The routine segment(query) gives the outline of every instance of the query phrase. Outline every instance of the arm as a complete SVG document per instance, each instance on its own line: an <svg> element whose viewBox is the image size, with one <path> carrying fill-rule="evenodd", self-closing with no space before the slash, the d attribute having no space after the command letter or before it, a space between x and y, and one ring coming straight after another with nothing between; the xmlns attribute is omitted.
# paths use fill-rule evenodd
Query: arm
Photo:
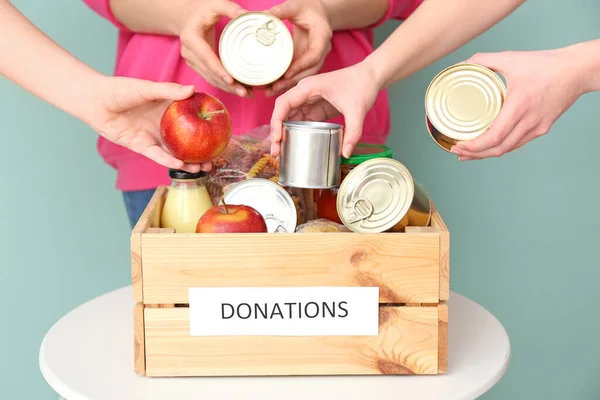
<svg viewBox="0 0 600 400"><path fill-rule="evenodd" d="M92 4L104 3L102 15L120 24L133 32L160 34L178 36L186 18L190 16L192 7L207 0L97 0L83 0L93 8L97 10L99 7Z"/></svg>
<svg viewBox="0 0 600 400"><path fill-rule="evenodd" d="M193 87L185 87L169 83L160 83L128 78L106 77L78 60L40 31L6 0L0 0L0 73L42 99L88 124L101 135L111 141L143 155L166 167L193 171L197 171L201 168L210 169L210 162L199 165L186 164L165 151L163 147L158 126L162 114L170 101L185 99L193 93Z"/></svg>
<svg viewBox="0 0 600 400"><path fill-rule="evenodd" d="M35 27L11 4L6 0L0 0L0 25L2 29L0 33L0 74L5 76L32 93L55 106L76 117L82 118L92 112L94 94L97 83L104 76L76 59ZM71 87L78 90L64 90Z"/></svg>
<svg viewBox="0 0 600 400"><path fill-rule="evenodd" d="M391 18L398 19L405 19L423 0L321 0L325 7L333 31L364 28L376 26Z"/></svg>
<svg viewBox="0 0 600 400"><path fill-rule="evenodd" d="M600 39L594 40L570 46L570 49L580 64L581 68L582 68L580 77L587 77L586 81L583 85L583 89L584 93L587 93L596 91L600 91Z"/></svg>
<svg viewBox="0 0 600 400"><path fill-rule="evenodd" d="M374 77L378 87L382 88L407 77L453 51L488 29L504 18L522 4L526 0L496 0L483 3L479 0L427 0L401 25L394 31L378 49L367 58L365 62Z"/></svg>

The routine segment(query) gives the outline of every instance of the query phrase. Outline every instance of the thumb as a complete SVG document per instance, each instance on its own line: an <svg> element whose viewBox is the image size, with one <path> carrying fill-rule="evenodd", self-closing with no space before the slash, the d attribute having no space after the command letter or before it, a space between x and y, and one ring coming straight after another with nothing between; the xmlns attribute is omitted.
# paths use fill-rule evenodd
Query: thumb
<svg viewBox="0 0 600 400"><path fill-rule="evenodd" d="M148 100L182 100L191 96L194 92L195 87L193 85L185 86L170 82L162 83L152 82L148 81L139 92Z"/></svg>
<svg viewBox="0 0 600 400"><path fill-rule="evenodd" d="M356 145L359 141L362 135L362 131L364 119L364 114L356 111L352 111L344 114L346 125L343 138L342 157L349 158L352 154Z"/></svg>
<svg viewBox="0 0 600 400"><path fill-rule="evenodd" d="M298 2L288 1L279 4L266 11L267 12L282 20L285 19L292 19L298 14L300 9Z"/></svg>

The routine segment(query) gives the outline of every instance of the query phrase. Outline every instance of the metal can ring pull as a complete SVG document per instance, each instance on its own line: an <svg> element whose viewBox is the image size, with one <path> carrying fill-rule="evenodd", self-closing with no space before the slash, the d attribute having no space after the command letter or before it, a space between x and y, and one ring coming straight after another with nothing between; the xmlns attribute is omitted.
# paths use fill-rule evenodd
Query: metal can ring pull
<svg viewBox="0 0 600 400"><path fill-rule="evenodd" d="M368 200L360 198L355 201L354 206L354 210L348 216L348 223L352 224L361 221L370 217L373 213L374 209L372 204Z"/></svg>
<svg viewBox="0 0 600 400"><path fill-rule="evenodd" d="M275 40L277 34L274 20L270 20L262 25L256 30L255 35L256 40L261 44L265 46L269 46L273 44Z"/></svg>
<svg viewBox="0 0 600 400"><path fill-rule="evenodd" d="M287 233L287 231L283 225L281 221L272 214L271 214L264 216L265 221L269 220L273 220L277 223L277 227L274 232L275 233Z"/></svg>

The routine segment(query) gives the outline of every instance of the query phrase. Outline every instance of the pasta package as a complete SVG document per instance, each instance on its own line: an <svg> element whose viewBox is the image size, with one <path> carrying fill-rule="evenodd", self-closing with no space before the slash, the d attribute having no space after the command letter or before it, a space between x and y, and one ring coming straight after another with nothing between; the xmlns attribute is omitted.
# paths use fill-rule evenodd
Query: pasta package
<svg viewBox="0 0 600 400"><path fill-rule="evenodd" d="M270 155L270 126L266 125L250 130L240 136L234 136L225 150L212 161L213 167L209 175L206 186L214 205L217 205L229 186L246 179L257 178L268 179L278 184L279 161ZM306 222L305 211L305 203L302 190L297 188L283 187L291 196L296 206L298 225Z"/></svg>

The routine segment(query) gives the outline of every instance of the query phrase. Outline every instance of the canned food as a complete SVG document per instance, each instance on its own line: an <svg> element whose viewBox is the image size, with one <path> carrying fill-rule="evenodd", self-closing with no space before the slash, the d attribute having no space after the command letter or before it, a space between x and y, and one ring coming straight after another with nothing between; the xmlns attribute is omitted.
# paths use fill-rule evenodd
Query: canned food
<svg viewBox="0 0 600 400"><path fill-rule="evenodd" d="M236 17L226 25L220 37L219 44L219 55L224 68L234 79L243 84L251 86L264 86L274 82L284 75L291 63L294 50L292 37L286 25L276 17L270 14L262 12L249 12Z"/></svg>
<svg viewBox="0 0 600 400"><path fill-rule="evenodd" d="M481 65L462 63L447 68L439 73L430 83L425 96L426 122L427 130L436 144L444 150L450 152L451 147L459 141L466 141L476 138L486 131L499 113L504 102L506 94L506 86L500 77L493 71Z"/></svg>
<svg viewBox="0 0 600 400"><path fill-rule="evenodd" d="M388 146L376 144L362 143L358 143L355 148L352 154L349 158L341 157L341 183L352 169L363 162L375 158L393 158L393 152ZM337 212L336 203L338 188L330 189L317 189L314 194L315 206L315 215L319 218L327 219L342 224Z"/></svg>
<svg viewBox="0 0 600 400"><path fill-rule="evenodd" d="M378 233L388 231L403 232L406 226L429 226L431 215L431 203L425 188L414 180L407 168L401 163L395 160L386 158L379 158L366 161L355 167L342 182L337 197L337 210L342 223L354 232L365 233Z"/></svg>
<svg viewBox="0 0 600 400"><path fill-rule="evenodd" d="M281 146L279 181L283 186L310 189L320 189L336 187L340 184L340 157L343 132L343 127L338 124L323 122L297 121L284 122Z"/></svg>
<svg viewBox="0 0 600 400"><path fill-rule="evenodd" d="M223 199L225 203L234 205L246 205L254 208L262 215L265 220L267 227L268 233L292 233L296 230L297 220L296 208L292 198L286 190L276 183L266 179L258 178L253 178L233 184L225 193Z"/></svg>

